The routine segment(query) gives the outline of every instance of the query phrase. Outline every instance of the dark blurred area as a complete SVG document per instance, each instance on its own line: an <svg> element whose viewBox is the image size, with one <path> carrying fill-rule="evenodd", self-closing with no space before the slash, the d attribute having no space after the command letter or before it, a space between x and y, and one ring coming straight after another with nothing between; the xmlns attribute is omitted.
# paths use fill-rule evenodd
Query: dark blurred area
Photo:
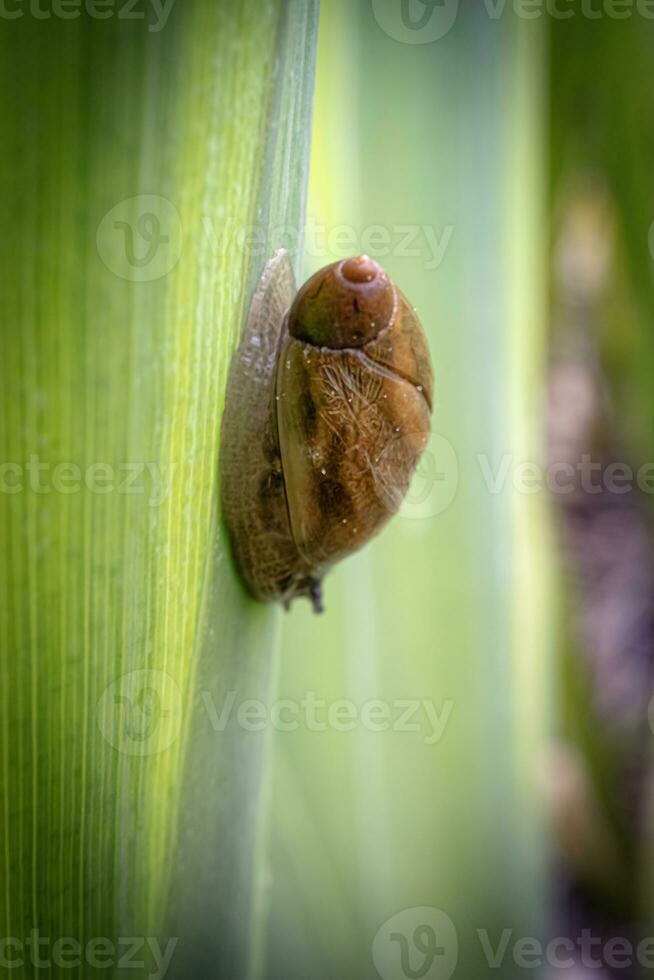
<svg viewBox="0 0 654 980"><path fill-rule="evenodd" d="M562 567L560 604L560 692L557 723L558 739L549 762L548 785L554 816L556 858L552 934L575 941L565 966L550 968L550 976L638 978L652 968L652 926L651 813L654 671L654 592L652 423L654 364L652 222L654 215L654 99L650 80L654 24L641 18L553 23L551 44L552 228L551 358L547 423L547 450L552 502ZM594 937L595 947L578 943L584 935Z"/></svg>

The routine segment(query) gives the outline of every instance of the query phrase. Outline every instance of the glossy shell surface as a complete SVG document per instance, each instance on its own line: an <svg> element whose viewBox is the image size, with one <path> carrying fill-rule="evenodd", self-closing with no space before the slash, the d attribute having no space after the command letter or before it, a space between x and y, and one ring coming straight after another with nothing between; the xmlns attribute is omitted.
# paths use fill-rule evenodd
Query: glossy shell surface
<svg viewBox="0 0 654 980"><path fill-rule="evenodd" d="M373 537L400 507L429 435L433 380L426 340L413 308L377 264L363 256L325 267L294 296L293 277L287 254L280 250L266 266L250 307L243 335L230 370L223 423L221 465L223 511L239 570L251 593L262 600L278 600L287 605L295 596L308 595L317 610L321 607L320 582L328 569Z"/></svg>

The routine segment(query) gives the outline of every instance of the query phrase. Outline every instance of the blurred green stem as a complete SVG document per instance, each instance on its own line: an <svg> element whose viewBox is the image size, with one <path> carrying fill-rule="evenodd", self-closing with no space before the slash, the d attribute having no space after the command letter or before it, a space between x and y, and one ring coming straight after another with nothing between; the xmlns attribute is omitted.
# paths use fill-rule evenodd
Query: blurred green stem
<svg viewBox="0 0 654 980"><path fill-rule="evenodd" d="M256 4L188 0L175 6L161 31L139 19L38 19L30 15L2 23L0 38L0 122L4 136L0 167L0 247L5 271L0 292L1 454L22 480L16 492L0 494L0 618L0 766L2 770L0 919L3 935L24 940L34 928L50 938L177 937L170 976L245 977L251 969L262 784L265 780L265 741L231 720L223 731L211 720L229 694L267 699L277 643L277 612L250 601L235 575L219 518L217 460L224 384L248 297L282 225L297 232L288 243L295 258L303 224L317 3L271 0ZM254 226L259 247L248 251L243 236ZM80 976L94 976L93 966L83 961Z"/></svg>

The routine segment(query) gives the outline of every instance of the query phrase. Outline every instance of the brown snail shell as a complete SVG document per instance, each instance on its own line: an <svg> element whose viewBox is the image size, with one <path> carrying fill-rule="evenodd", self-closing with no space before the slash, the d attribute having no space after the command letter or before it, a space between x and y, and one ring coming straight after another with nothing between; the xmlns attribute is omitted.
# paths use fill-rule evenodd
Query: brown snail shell
<svg viewBox="0 0 654 980"><path fill-rule="evenodd" d="M287 606L294 597L307 595L320 612L322 578L331 566L366 543L399 508L429 436L433 381L426 339L413 308L378 264L366 255L331 264L312 276L295 295L292 271L287 253L281 249L267 264L251 304L242 339L230 369L222 431L221 474L223 511L238 568L251 593L261 600L279 600Z"/></svg>

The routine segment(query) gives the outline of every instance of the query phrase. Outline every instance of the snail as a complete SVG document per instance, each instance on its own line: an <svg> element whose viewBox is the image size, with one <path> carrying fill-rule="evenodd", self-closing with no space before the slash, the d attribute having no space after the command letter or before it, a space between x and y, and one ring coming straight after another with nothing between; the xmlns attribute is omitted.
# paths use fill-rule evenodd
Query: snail
<svg viewBox="0 0 654 980"><path fill-rule="evenodd" d="M223 512L238 569L251 594L262 601L279 601L287 608L295 597L308 596L316 612L322 611L321 581L329 568L370 540L399 508L429 436L433 378L426 339L415 311L378 263L364 255L329 264L314 275L296 292L288 253L280 249L266 265L252 300L241 341L232 362L227 385L221 442L221 488Z"/></svg>

